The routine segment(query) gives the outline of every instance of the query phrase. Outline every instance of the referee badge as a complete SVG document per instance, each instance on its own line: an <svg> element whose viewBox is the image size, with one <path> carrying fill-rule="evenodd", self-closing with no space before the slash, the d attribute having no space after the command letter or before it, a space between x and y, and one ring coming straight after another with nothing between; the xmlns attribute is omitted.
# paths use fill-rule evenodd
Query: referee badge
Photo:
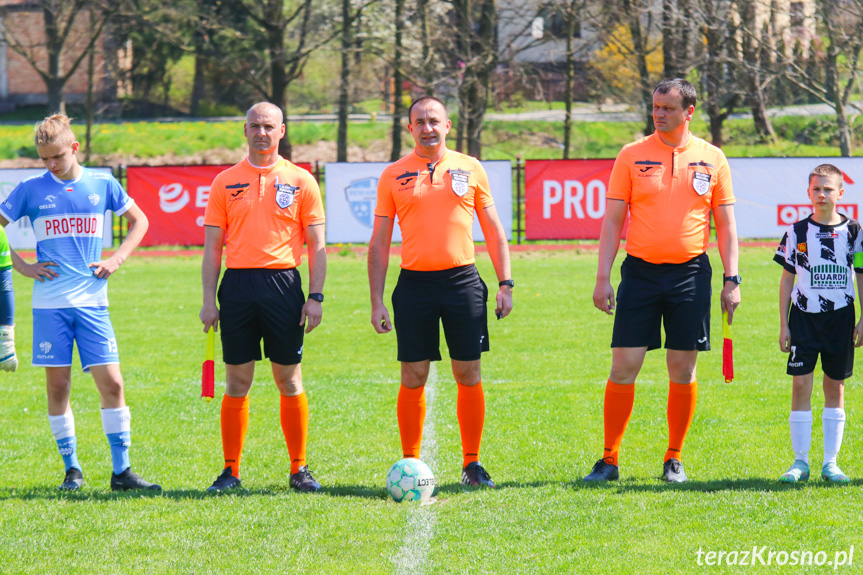
<svg viewBox="0 0 863 575"><path fill-rule="evenodd" d="M299 190L299 187L295 187L288 184L279 184L277 176L275 183L276 193L275 200L278 206L283 209L291 206L294 202L296 192Z"/></svg>
<svg viewBox="0 0 863 575"><path fill-rule="evenodd" d="M457 196L462 197L469 191L469 172L466 172L453 170L450 171L452 190Z"/></svg>
<svg viewBox="0 0 863 575"><path fill-rule="evenodd" d="M693 173L692 188L701 196L705 194L709 191L710 187L711 176L710 174L694 171Z"/></svg>

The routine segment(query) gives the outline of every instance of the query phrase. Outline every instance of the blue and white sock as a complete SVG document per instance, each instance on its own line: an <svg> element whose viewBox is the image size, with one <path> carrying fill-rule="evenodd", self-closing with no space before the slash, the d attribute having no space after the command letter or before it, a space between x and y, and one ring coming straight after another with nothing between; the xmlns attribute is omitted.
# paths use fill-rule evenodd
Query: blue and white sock
<svg viewBox="0 0 863 575"><path fill-rule="evenodd" d="M101 409L103 428L109 442L112 459L113 472L118 475L130 467L129 450L131 443L131 436L130 427L131 415L128 406L117 408Z"/></svg>
<svg viewBox="0 0 863 575"><path fill-rule="evenodd" d="M58 447L58 450L63 460L66 472L73 467L82 469L77 457L77 443L73 413L69 411L63 415L53 416L48 416L50 426Z"/></svg>
<svg viewBox="0 0 863 575"><path fill-rule="evenodd" d="M811 447L812 427L813 418L811 411L791 411L789 418L791 441L796 460L802 461L809 464L809 452Z"/></svg>
<svg viewBox="0 0 863 575"><path fill-rule="evenodd" d="M846 417L844 408L829 408L825 407L823 410L822 421L823 431L824 453L823 464L836 463L838 454L841 448L844 433L844 429Z"/></svg>

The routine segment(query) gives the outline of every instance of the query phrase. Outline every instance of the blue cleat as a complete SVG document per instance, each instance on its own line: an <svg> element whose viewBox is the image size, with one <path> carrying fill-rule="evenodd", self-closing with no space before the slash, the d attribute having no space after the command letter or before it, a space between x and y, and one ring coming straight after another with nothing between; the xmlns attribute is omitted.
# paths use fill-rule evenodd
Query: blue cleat
<svg viewBox="0 0 863 575"><path fill-rule="evenodd" d="M841 470L835 462L826 463L822 468L821 475L823 480L842 485L850 483L850 479Z"/></svg>
<svg viewBox="0 0 863 575"><path fill-rule="evenodd" d="M779 477L779 482L794 483L808 480L810 476L810 468L808 464L801 460L795 460L790 468Z"/></svg>

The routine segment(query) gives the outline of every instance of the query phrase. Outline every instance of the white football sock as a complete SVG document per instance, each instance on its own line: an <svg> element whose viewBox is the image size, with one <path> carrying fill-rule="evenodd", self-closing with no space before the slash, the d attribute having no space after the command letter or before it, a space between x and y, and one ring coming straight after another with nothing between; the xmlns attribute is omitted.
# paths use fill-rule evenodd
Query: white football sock
<svg viewBox="0 0 863 575"><path fill-rule="evenodd" d="M48 417L50 426L55 439L55 440L59 440L74 436L76 435L73 413L70 411L62 415L54 416L49 415Z"/></svg>
<svg viewBox="0 0 863 575"><path fill-rule="evenodd" d="M813 418L811 411L791 411L789 418L791 441L796 460L802 461L809 464L809 452L811 447L812 427Z"/></svg>
<svg viewBox="0 0 863 575"><path fill-rule="evenodd" d="M825 407L823 411L822 420L824 448L824 465L831 463L836 463L837 457L840 450L843 438L846 416L843 408L829 408Z"/></svg>

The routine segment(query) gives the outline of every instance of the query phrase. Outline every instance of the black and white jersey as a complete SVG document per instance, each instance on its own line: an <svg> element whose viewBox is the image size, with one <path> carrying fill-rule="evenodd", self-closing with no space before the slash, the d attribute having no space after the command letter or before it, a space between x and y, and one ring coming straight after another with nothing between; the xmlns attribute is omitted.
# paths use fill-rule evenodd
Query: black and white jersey
<svg viewBox="0 0 863 575"><path fill-rule="evenodd" d="M863 236L860 223L841 214L842 222L836 225L822 225L812 220L810 216L790 226L783 237L773 259L789 272L798 275L791 296L791 302L804 312L814 313L833 311L854 303L854 272L863 273L863 267L854 268L854 253L863 252Z"/></svg>

